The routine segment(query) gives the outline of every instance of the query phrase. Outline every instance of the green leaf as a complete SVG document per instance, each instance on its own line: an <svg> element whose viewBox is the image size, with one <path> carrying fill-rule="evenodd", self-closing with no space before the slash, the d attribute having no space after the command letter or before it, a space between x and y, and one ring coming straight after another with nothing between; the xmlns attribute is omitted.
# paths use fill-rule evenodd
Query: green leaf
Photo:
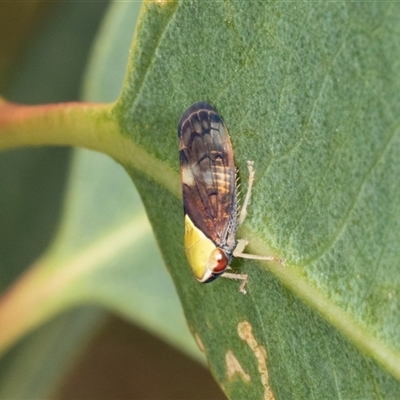
<svg viewBox="0 0 400 400"><path fill-rule="evenodd" d="M399 391L400 365L399 275L397 271L399 255L399 152L400 72L398 68L400 50L399 5L374 3L275 3L234 1L208 2L147 2L141 19L123 92L115 110L125 135L148 152L159 165L164 183L157 179L157 172L128 168L143 198L165 260L175 281L191 330L202 343L214 375L231 398L325 398L394 398ZM239 294L237 283L222 279L208 285L200 285L194 279L186 262L182 245L183 227L181 205L175 189L178 178L177 123L181 114L190 104L201 100L208 101L220 112L230 132L242 183L246 187L246 160L255 161L256 179L249 215L240 234L251 240L248 250L260 254L273 254L286 260L286 267L240 260L233 262L234 269L249 274L248 295Z"/></svg>

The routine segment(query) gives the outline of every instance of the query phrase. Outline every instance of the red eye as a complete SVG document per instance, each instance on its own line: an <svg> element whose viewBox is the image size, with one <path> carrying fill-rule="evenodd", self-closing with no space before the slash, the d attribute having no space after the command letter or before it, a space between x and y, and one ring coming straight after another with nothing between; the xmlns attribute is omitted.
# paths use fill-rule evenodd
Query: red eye
<svg viewBox="0 0 400 400"><path fill-rule="evenodd" d="M221 273L227 268L229 260L225 252L221 249L217 248L213 252L212 256L215 261L215 266L213 266L212 271L215 273Z"/></svg>

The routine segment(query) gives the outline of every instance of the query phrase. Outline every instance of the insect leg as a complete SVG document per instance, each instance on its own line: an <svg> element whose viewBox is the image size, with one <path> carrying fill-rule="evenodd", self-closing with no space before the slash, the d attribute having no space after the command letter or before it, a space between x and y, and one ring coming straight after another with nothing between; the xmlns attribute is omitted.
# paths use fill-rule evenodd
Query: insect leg
<svg viewBox="0 0 400 400"><path fill-rule="evenodd" d="M229 279L237 280L241 280L242 281L240 285L239 290L241 293L246 294L247 292L245 288L246 285L248 281L248 275L246 274L241 274L226 272L224 272L221 276L221 277Z"/></svg>
<svg viewBox="0 0 400 400"><path fill-rule="evenodd" d="M249 174L248 182L248 186L244 202L242 207L241 210L239 218L239 224L240 226L243 222L247 214L247 207L249 203L251 195L251 192L255 174L254 167L253 169L254 162L252 161L247 161L248 170Z"/></svg>
<svg viewBox="0 0 400 400"><path fill-rule="evenodd" d="M248 243L248 241L244 239L239 239L237 245L232 254L235 257L243 258L248 259L264 261L276 261L283 266L285 265L285 261L281 259L279 259L273 256L263 256L252 254L244 253L244 249L245 247Z"/></svg>
<svg viewBox="0 0 400 400"><path fill-rule="evenodd" d="M244 249L248 243L248 241L244 239L239 239L236 247L233 252L233 256L237 257L257 260L272 261L276 261L283 266L285 265L285 261L281 259L278 259L272 256L261 256L250 254L244 253ZM250 201L252 187L254 180L255 172L253 167L255 163L252 161L247 161L249 175L247 192L245 198L240 214L239 219L239 225L243 222L247 214L247 207Z"/></svg>

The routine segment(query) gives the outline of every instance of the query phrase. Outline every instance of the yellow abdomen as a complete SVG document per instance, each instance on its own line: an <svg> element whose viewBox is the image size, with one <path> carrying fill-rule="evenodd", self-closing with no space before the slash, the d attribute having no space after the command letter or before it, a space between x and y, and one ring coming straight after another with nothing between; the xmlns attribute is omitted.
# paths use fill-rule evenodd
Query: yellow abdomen
<svg viewBox="0 0 400 400"><path fill-rule="evenodd" d="M184 243L186 255L189 263L196 278L201 282L203 282L209 278L209 265L210 255L217 249L214 243L208 238L195 226L187 214L185 216L185 239Z"/></svg>

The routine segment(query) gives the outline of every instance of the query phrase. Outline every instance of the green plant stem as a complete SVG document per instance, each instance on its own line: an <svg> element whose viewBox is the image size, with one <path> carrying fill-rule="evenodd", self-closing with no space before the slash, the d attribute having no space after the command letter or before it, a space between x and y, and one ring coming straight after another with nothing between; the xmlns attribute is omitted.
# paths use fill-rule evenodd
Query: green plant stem
<svg viewBox="0 0 400 400"><path fill-rule="evenodd" d="M127 135L121 133L120 127L113 113L114 103L105 104L101 103L90 103L78 102L38 105L32 106L0 101L0 150L30 146L34 147L50 145L56 146L71 145L98 151L108 155L127 168L133 168L142 172L171 191L177 197L181 197L181 191L177 173L172 170L168 164L156 159L143 149L135 144Z"/></svg>

